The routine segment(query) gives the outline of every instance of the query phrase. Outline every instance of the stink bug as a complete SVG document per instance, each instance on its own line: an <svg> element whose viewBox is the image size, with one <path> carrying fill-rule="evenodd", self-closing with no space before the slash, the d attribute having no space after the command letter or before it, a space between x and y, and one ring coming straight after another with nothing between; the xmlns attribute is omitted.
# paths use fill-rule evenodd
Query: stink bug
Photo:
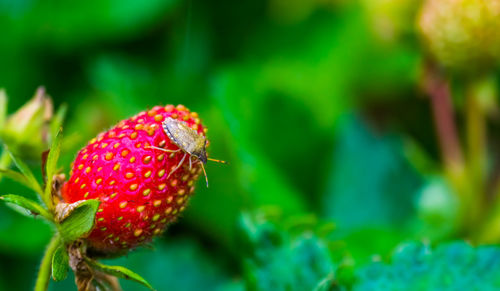
<svg viewBox="0 0 500 291"><path fill-rule="evenodd" d="M189 155L189 163L191 169L192 163L192 157L194 156L201 164L206 180L206 184L208 188L208 180L204 166L208 160L226 164L226 161L208 158L206 151L207 141L205 137L199 134L193 129L188 126L185 122L169 117L168 116L162 124L163 130L173 143L180 148L176 150L169 150L152 146L149 147L167 152L177 152L182 150L184 152L184 156L176 167L170 172L168 176L174 173L183 163L187 155Z"/></svg>

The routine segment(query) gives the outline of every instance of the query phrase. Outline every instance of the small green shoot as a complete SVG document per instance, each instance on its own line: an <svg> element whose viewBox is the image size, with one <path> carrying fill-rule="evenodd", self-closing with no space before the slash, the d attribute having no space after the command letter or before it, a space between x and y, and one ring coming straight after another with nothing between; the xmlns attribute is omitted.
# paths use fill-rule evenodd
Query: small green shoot
<svg viewBox="0 0 500 291"><path fill-rule="evenodd" d="M51 210L54 206L52 200L51 193L52 189L53 177L55 175L57 168L57 161L59 157L60 153L61 144L62 138L62 129L60 129L54 138L51 146L48 155L46 163L46 183L43 198L44 201Z"/></svg>
<svg viewBox="0 0 500 291"><path fill-rule="evenodd" d="M144 279L139 275L124 267L120 266L109 266L87 258L86 261L90 265L95 269L107 274L120 278L129 280L134 281L143 285L151 290L154 290L152 286Z"/></svg>

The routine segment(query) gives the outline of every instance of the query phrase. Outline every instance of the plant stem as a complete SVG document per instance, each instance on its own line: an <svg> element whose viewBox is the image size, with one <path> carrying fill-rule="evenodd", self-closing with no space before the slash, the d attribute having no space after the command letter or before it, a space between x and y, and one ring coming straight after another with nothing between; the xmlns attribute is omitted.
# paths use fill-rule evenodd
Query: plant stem
<svg viewBox="0 0 500 291"><path fill-rule="evenodd" d="M443 79L437 69L429 64L426 69L425 82L425 88L430 97L433 116L435 124L437 137L439 141L440 149L445 168L449 174L451 174L454 181L460 180L463 176L464 170L464 163L455 123L450 91L448 81Z"/></svg>
<svg viewBox="0 0 500 291"><path fill-rule="evenodd" d="M498 108L497 101L498 92L495 78L491 76L487 76L470 83L467 93L467 128L469 151L469 167L474 190L478 193L482 193L484 196L476 202L476 211L484 215L482 223L476 229L476 241L482 243L497 243L500 238L500 230L498 227L500 224L500 186L498 173L494 170L491 182L488 188L487 155L487 131L486 114L490 111Z"/></svg>
<svg viewBox="0 0 500 291"><path fill-rule="evenodd" d="M448 80L444 79L442 74L436 66L429 62L426 67L424 83L426 91L430 97L437 137L440 147L444 168L445 174L453 187L457 198L460 202L459 212L457 218L457 230L463 235L468 236L476 223L478 216L478 204L475 202L482 199L477 197L467 174L467 170L457 132L454 116L451 92Z"/></svg>
<svg viewBox="0 0 500 291"><path fill-rule="evenodd" d="M52 239L48 245L41 263L40 268L36 282L34 290L37 291L45 291L48 289L48 285L50 280L51 274L52 258L54 253L59 245L60 241L59 236L56 234Z"/></svg>
<svg viewBox="0 0 500 291"><path fill-rule="evenodd" d="M477 82L473 82L468 89L466 93L466 117L467 135L469 179L471 180L472 186L475 192L485 194L487 152L486 145L486 126L485 113L480 103L478 92L479 88Z"/></svg>

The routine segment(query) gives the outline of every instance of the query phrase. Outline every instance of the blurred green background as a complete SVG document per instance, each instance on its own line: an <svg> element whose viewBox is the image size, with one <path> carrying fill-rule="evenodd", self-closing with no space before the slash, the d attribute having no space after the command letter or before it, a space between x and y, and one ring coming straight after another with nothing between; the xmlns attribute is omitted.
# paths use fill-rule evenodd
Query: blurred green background
<svg viewBox="0 0 500 291"><path fill-rule="evenodd" d="M336 290L342 280L352 283L351 267L389 256L400 242L415 240L435 243L454 238L467 237L456 231L457 200L442 169L429 99L420 89L424 53L415 29L415 19L420 4L419 0L267 0L263 1L127 0L47 1L35 0L0 0L0 85L9 96L9 112L13 112L30 98L38 86L43 85L57 107L67 104L68 111L64 126L65 141L60 164L66 173L76 153L88 140L121 120L155 105L182 104L199 113L209 130L210 156L230 161L230 166L211 164L207 166L210 189L200 182L185 215L149 248L143 248L110 263L124 265L140 274L160 290ZM45 246L50 238L51 229L41 221L24 217L0 204L0 290L30 290ZM29 191L7 179L1 179L1 194L14 193L30 195ZM74 290L74 282L70 278L60 283L51 283L50 290ZM122 282L124 290L144 290L136 283ZM457 100L458 124L463 122L461 102ZM34 169L40 168L36 161L30 161Z"/></svg>

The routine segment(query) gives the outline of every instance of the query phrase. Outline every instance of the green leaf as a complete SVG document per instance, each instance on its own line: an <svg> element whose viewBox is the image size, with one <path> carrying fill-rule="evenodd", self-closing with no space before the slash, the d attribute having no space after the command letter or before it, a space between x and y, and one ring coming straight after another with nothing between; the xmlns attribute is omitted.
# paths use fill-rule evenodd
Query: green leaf
<svg viewBox="0 0 500 291"><path fill-rule="evenodd" d="M56 171L57 167L57 161L59 157L60 153L61 144L62 138L62 129L59 130L54 139L51 145L48 155L46 163L46 170L47 180L44 193L44 200L47 205L51 205L49 207L50 209L52 206L52 202L51 196L53 177Z"/></svg>
<svg viewBox="0 0 500 291"><path fill-rule="evenodd" d="M42 188L35 177L32 172L26 164L19 159L18 159L10 152L9 152L12 159L17 168L18 168L25 177L28 183L29 187L30 188L32 189L41 196L43 197L43 193ZM5 148L5 150L9 150L7 149Z"/></svg>
<svg viewBox="0 0 500 291"><path fill-rule="evenodd" d="M107 274L115 276L121 278L129 280L134 281L143 285L152 290L154 290L153 288L147 281L137 274L126 268L121 266L111 266L105 265L93 260L87 259L86 261L93 267L98 270Z"/></svg>
<svg viewBox="0 0 500 291"><path fill-rule="evenodd" d="M100 202L99 200L86 200L77 205L65 219L60 223L59 228L62 238L64 242L70 242L75 240L83 236L92 230L94 226L95 220L95 215L99 206Z"/></svg>
<svg viewBox="0 0 500 291"><path fill-rule="evenodd" d="M411 291L426 290L500 290L500 248L496 246L483 246L475 248L464 242L454 242L441 245L433 249L429 245L418 242L412 242L400 245L392 256L390 263L380 262L373 262L361 268L356 271L356 282L352 289L356 291L361 290L407 290Z"/></svg>
<svg viewBox="0 0 500 291"><path fill-rule="evenodd" d="M236 291L241 291L245 290L242 281L234 278L233 274L226 268L224 263L228 256L216 254L209 248L204 247L196 238L178 237L170 237L169 239L155 245L155 250L153 252L144 248L140 248L124 257L117 259L115 258L100 262L105 264L120 265L124 266L132 270L139 270L143 274L147 274L147 279L150 284L161 290L165 290L165 282L168 282L168 291L195 291L199 290ZM121 282L123 290L139 290L137 283L130 281ZM238 284L241 288L234 286Z"/></svg>
<svg viewBox="0 0 500 291"><path fill-rule="evenodd" d="M65 247L64 244L61 244L54 253L53 257L52 258L52 278L56 281L60 281L64 280L67 276L69 264L69 257Z"/></svg>
<svg viewBox="0 0 500 291"><path fill-rule="evenodd" d="M6 194L8 195L0 196L0 200L7 202L7 205L12 204L19 206L35 215L40 215L50 221L52 220L52 217L50 213L44 208L41 205L34 201L18 195L10 194ZM17 207L14 209L18 211Z"/></svg>

